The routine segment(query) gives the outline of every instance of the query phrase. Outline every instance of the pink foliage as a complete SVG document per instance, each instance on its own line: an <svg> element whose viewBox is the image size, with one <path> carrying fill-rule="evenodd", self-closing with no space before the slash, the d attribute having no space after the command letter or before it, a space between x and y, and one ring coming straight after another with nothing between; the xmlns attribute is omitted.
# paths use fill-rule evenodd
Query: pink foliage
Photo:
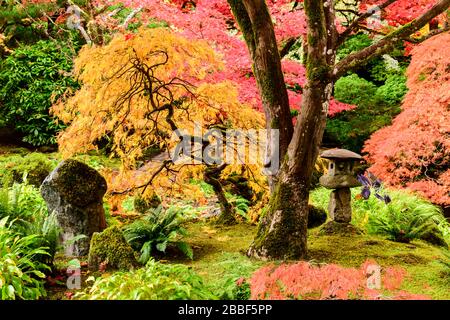
<svg viewBox="0 0 450 320"><path fill-rule="evenodd" d="M241 36L230 32L230 24L234 25L234 19L226 0L198 0L194 1L174 0L170 2L155 0L142 0L138 1L126 0L121 2L130 7L141 7L145 8L144 18L165 21L175 30L180 32L188 38L203 39L210 43L216 51L220 53L225 63L225 68L220 72L212 74L206 81L216 82L224 80L231 80L237 84L240 101L262 111L262 103L251 67L251 61L247 47ZM303 10L292 10L292 1L284 0L268 0L268 5L274 20L274 26L277 39L280 43L289 38L302 36L306 35L306 23ZM303 87L306 82L305 67L299 63L285 58L282 62L283 71L287 85L298 84ZM329 114L330 116L355 107L332 100L330 104ZM301 92L288 91L291 108L299 111L301 103ZM118 0L100 0L100 2L111 4L118 2ZM187 2L195 3L195 6L191 6L187 9L182 9Z"/></svg>
<svg viewBox="0 0 450 320"><path fill-rule="evenodd" d="M272 300L291 299L372 299L376 300L383 299L429 299L428 296L412 294L405 291L398 291L406 275L406 271L400 268L394 267L389 267L381 271L380 278L382 286L379 288L372 288L367 285L368 276L373 276L368 273L369 266L376 264L371 261L366 261L359 269L355 268L347 268L334 264L329 264L322 266L314 266L306 262L300 262L293 264L282 264L277 267L273 266L267 266L260 269L255 272L250 279L251 299L268 299Z"/></svg>
<svg viewBox="0 0 450 320"><path fill-rule="evenodd" d="M450 78L449 67L450 53L446 48L450 43L450 34L446 33L431 38L412 50L413 58L408 70L408 86L409 90L403 102L402 111L394 120L391 126L379 130L367 141L364 151L368 153L367 161L373 165L369 170L392 186L407 188L417 191L437 204L450 205L450 88Z"/></svg>

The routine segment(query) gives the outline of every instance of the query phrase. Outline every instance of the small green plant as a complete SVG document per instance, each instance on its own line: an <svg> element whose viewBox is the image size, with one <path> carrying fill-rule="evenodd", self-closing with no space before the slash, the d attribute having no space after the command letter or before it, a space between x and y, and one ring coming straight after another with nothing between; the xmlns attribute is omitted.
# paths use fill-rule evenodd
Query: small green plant
<svg viewBox="0 0 450 320"><path fill-rule="evenodd" d="M250 201L241 196L232 194L230 193L226 193L225 195L230 204L232 205L236 213L241 216L246 220L250 220L247 213L249 212L250 206L249 208Z"/></svg>
<svg viewBox="0 0 450 320"><path fill-rule="evenodd" d="M101 278L95 279L92 277L87 280L94 282L91 288L86 292L77 293L74 299L109 300L211 300L217 298L204 283L202 278L185 265L177 264L162 264L151 259L147 263L145 267L140 269L129 272L118 272L106 278Z"/></svg>
<svg viewBox="0 0 450 320"><path fill-rule="evenodd" d="M144 264L149 260L156 250L165 254L167 246L177 246L188 258L193 259L193 252L191 248L186 242L182 241L182 238L187 235L187 231L181 225L184 220L179 210L175 207L171 207L165 210L160 205L158 208L150 210L142 219L136 221L124 228L124 235L126 239L134 249L140 251L141 255L139 261Z"/></svg>
<svg viewBox="0 0 450 320"><path fill-rule="evenodd" d="M35 247L36 241L40 241L37 235L31 235L23 237L19 234L13 232L7 222L9 218L0 219L0 296L1 300L27 299L34 300L47 295L42 281L45 277L44 271L51 270L48 266L36 259L36 255L48 255L48 248L42 247Z"/></svg>

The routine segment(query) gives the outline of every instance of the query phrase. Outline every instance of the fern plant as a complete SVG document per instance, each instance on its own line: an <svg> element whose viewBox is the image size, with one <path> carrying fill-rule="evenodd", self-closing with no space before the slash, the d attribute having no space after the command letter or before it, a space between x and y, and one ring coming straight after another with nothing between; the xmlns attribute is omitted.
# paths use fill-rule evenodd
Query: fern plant
<svg viewBox="0 0 450 320"><path fill-rule="evenodd" d="M180 211L176 207L171 207L165 210L160 205L158 208L150 210L143 218L132 223L124 228L124 235L129 244L136 250L140 251L141 255L139 261L144 264L150 259L155 250L165 253L168 246L177 246L188 258L193 259L193 253L192 249L186 242L182 241L183 237L187 235L187 231L182 226L183 219Z"/></svg>
<svg viewBox="0 0 450 320"><path fill-rule="evenodd" d="M92 277L87 281L95 281L88 291L77 293L74 299L91 300L187 300L189 299L202 300L218 299L204 283L201 277L185 265L177 264L163 264L150 259L144 268L127 272L117 272L110 276L105 278L103 277L95 279Z"/></svg>
<svg viewBox="0 0 450 320"><path fill-rule="evenodd" d="M46 295L42 279L46 277L43 272L51 269L45 264L36 259L36 255L48 255L47 248L43 247L35 247L38 235L31 235L22 237L10 229L12 221L7 224L8 218L0 219L0 296L1 300L29 299L38 299Z"/></svg>
<svg viewBox="0 0 450 320"><path fill-rule="evenodd" d="M54 256L59 248L58 241L61 230L54 213L49 215L45 202L42 198L37 188L27 183L26 175L24 175L24 183L16 183L9 187L5 186L0 189L0 219L7 218L10 223L10 228L22 237L33 235L34 243L33 248L45 247L48 248L46 255L36 255L35 258L47 264L52 265Z"/></svg>
<svg viewBox="0 0 450 320"><path fill-rule="evenodd" d="M440 211L435 207L424 204L419 204L413 207L406 207L400 210L389 205L385 211L369 216L368 225L368 229L369 233L379 234L387 236L387 238L394 241L408 243L414 239L419 239L430 233L435 232L443 217Z"/></svg>
<svg viewBox="0 0 450 320"><path fill-rule="evenodd" d="M230 193L226 193L225 196L226 194L227 199L229 202L233 207L236 213L244 218L244 219L249 220L248 214L250 207L249 208L250 201L241 196L237 195L234 195Z"/></svg>

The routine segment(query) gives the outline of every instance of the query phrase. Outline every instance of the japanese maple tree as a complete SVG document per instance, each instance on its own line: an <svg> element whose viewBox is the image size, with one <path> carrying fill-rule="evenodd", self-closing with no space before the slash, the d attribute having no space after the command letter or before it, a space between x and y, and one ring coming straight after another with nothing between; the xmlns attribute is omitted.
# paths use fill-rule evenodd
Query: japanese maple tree
<svg viewBox="0 0 450 320"><path fill-rule="evenodd" d="M122 160L121 191L109 190L115 192L124 193L138 189L146 196L146 191L153 191L159 186L165 186L167 190L176 183L185 181L203 171L205 181L212 185L223 208L219 221L227 224L234 223L233 211L226 199L219 180L221 174L243 171L243 176L252 177L256 187L264 178L259 172L252 172L257 166L258 159L243 169L241 164L219 163L206 163L199 158L173 161L178 155L173 153L180 141L198 139L193 149L200 147L201 157L208 141L203 132L197 133L195 125L201 125L203 130L214 129L221 131L234 128L245 129L263 128L263 115L249 106L239 103L235 84L229 80L213 81L215 72L220 72L223 66L221 59L205 41L188 39L167 29L142 29L136 34L117 34L107 46L84 46L75 62L75 74L82 85L81 89L62 99L60 103L53 106L52 111L59 119L71 125L57 137L60 149L65 157L97 148L98 142L106 137L110 140L111 152ZM160 158L143 166L137 163L149 149L157 150Z"/></svg>
<svg viewBox="0 0 450 320"><path fill-rule="evenodd" d="M315 299L353 299L376 300L388 299L405 300L418 300L431 299L427 296L410 293L399 289L407 273L404 269L397 267L387 267L379 270L379 282L369 287L370 277L378 277L374 273L373 266L377 266L375 262L368 260L358 268L347 268L332 264L321 266L315 266L305 262L301 262L293 264L282 264L276 267L270 265L257 270L250 279L251 299L281 300L292 299L306 300Z"/></svg>
<svg viewBox="0 0 450 320"><path fill-rule="evenodd" d="M376 132L367 142L364 151L368 152L367 161L372 164L370 171L377 175L390 185L401 188L407 188L421 193L435 203L445 206L450 206L450 108L450 92L449 65L450 55L447 48L450 43L450 33L445 33L427 40L415 48L412 52L413 57L407 72L408 78L407 84L409 89L402 106L402 111L394 120L392 125Z"/></svg>

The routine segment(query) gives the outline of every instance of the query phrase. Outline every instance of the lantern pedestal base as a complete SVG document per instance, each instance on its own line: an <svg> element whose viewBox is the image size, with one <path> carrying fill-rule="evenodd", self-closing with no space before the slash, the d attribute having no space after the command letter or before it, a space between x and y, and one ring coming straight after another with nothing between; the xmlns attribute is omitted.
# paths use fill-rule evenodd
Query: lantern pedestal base
<svg viewBox="0 0 450 320"><path fill-rule="evenodd" d="M320 226L319 235L333 235L348 236L364 234L362 230L348 223L341 223L333 221L330 221L321 227Z"/></svg>
<svg viewBox="0 0 450 320"><path fill-rule="evenodd" d="M342 223L350 223L352 215L351 202L351 192L349 188L338 188L340 189L333 190L330 195L330 199L328 209L331 219L337 222Z"/></svg>

